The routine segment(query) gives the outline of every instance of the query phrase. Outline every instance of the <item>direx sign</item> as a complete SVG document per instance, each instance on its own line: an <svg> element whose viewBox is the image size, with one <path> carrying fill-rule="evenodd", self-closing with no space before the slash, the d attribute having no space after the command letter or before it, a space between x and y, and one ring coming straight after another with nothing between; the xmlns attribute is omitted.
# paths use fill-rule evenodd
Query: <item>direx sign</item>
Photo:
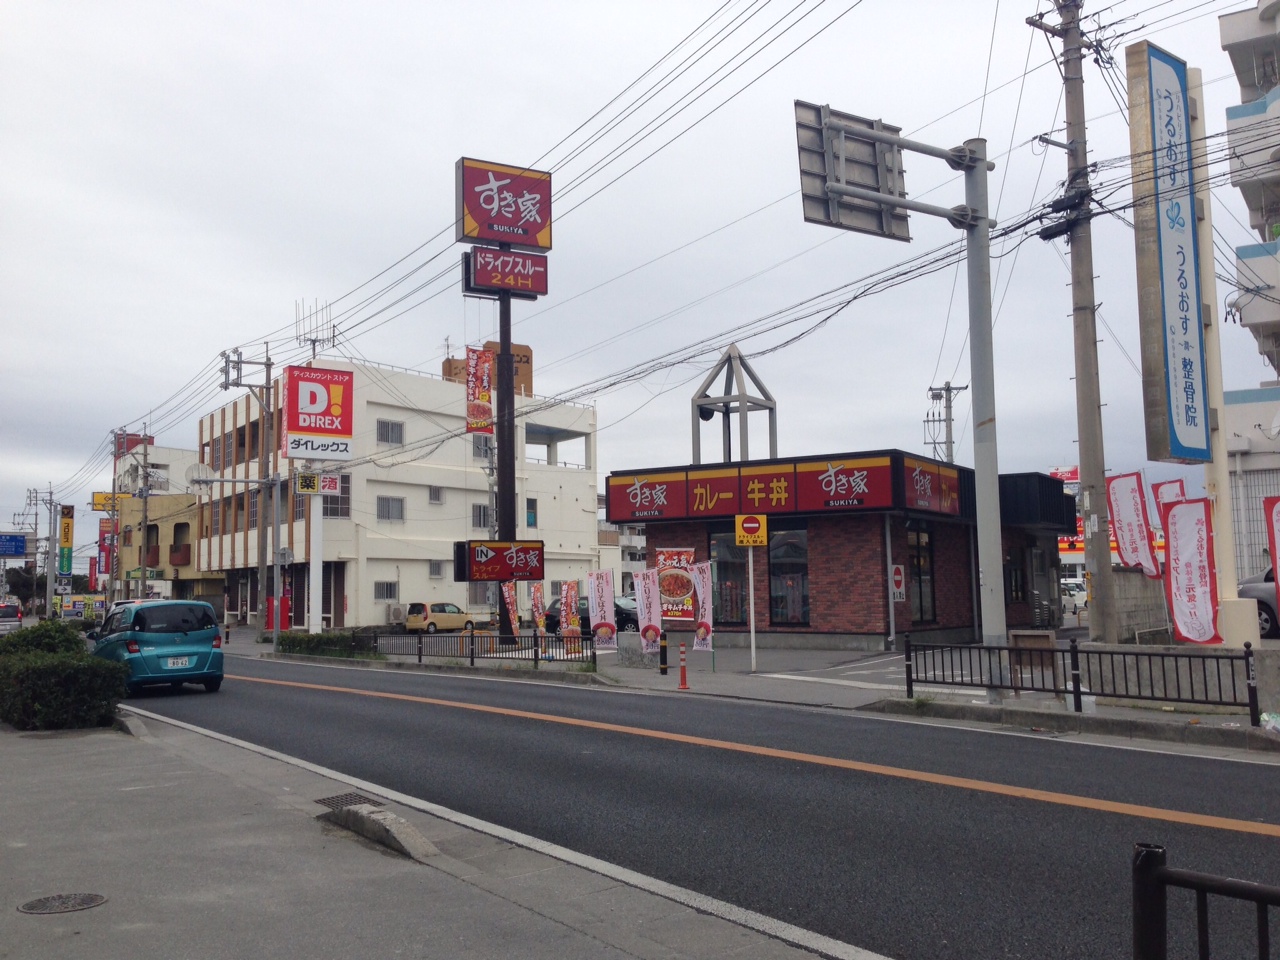
<svg viewBox="0 0 1280 960"><path fill-rule="evenodd" d="M347 460L352 458L354 373L347 371L308 367L290 366L285 369L284 386L283 425L281 444L282 455L291 458L324 460Z"/></svg>

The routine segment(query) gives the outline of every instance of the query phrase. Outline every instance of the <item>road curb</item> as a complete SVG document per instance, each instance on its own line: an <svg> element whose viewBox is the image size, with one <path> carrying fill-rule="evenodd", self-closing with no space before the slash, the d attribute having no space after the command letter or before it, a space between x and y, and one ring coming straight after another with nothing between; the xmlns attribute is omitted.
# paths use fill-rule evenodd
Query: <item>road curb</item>
<svg viewBox="0 0 1280 960"><path fill-rule="evenodd" d="M373 842L410 858L420 863L426 863L433 858L440 856L440 851L410 823L392 812L372 804L361 803L326 811L317 818L334 824L357 834Z"/></svg>
<svg viewBox="0 0 1280 960"><path fill-rule="evenodd" d="M617 682L603 677L598 673L564 670L553 668L534 669L506 666L484 667L464 665L371 660L363 658L347 658L281 653L265 653L252 659L317 664L334 664L395 671L426 672L509 679L530 680L585 685L616 686Z"/></svg>
<svg viewBox="0 0 1280 960"><path fill-rule="evenodd" d="M939 701L887 699L857 708L862 711L895 715L971 721L1038 731L1102 735L1144 740L1233 748L1263 752L1280 752L1280 736L1252 727L1229 728L1190 723L1051 711L991 704L954 703Z"/></svg>

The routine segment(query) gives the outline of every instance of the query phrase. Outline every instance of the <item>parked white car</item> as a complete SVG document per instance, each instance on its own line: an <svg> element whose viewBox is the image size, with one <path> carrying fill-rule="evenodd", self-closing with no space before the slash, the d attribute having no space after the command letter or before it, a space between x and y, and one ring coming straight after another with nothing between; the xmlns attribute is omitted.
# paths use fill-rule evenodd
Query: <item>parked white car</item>
<svg viewBox="0 0 1280 960"><path fill-rule="evenodd" d="M1072 615L1078 615L1080 611L1087 608L1087 589L1083 580L1071 579L1060 581L1060 595L1062 612L1063 616Z"/></svg>

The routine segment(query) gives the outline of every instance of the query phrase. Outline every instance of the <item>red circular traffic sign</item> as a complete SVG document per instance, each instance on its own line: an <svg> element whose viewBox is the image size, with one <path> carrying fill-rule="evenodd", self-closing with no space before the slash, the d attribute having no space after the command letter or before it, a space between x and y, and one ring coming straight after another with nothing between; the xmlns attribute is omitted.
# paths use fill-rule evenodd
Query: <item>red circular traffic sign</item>
<svg viewBox="0 0 1280 960"><path fill-rule="evenodd" d="M893 581L893 586L895 590L901 590L904 585L904 570L902 566L894 566L892 579Z"/></svg>
<svg viewBox="0 0 1280 960"><path fill-rule="evenodd" d="M759 534L761 527L761 521L757 516L743 516L741 524L741 528L744 534L751 535Z"/></svg>

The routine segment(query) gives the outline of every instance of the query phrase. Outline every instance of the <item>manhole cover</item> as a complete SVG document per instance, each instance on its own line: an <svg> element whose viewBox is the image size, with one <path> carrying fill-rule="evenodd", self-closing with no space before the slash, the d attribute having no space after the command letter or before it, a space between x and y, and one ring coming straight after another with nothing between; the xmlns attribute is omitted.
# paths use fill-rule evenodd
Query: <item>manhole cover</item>
<svg viewBox="0 0 1280 960"><path fill-rule="evenodd" d="M107 897L96 894L59 894L30 901L18 907L19 912L30 914L57 914L77 911L92 908L106 902Z"/></svg>
<svg viewBox="0 0 1280 960"><path fill-rule="evenodd" d="M349 793L318 799L315 802L335 810L360 804L369 804L377 806L384 806L381 802L357 793Z"/></svg>

